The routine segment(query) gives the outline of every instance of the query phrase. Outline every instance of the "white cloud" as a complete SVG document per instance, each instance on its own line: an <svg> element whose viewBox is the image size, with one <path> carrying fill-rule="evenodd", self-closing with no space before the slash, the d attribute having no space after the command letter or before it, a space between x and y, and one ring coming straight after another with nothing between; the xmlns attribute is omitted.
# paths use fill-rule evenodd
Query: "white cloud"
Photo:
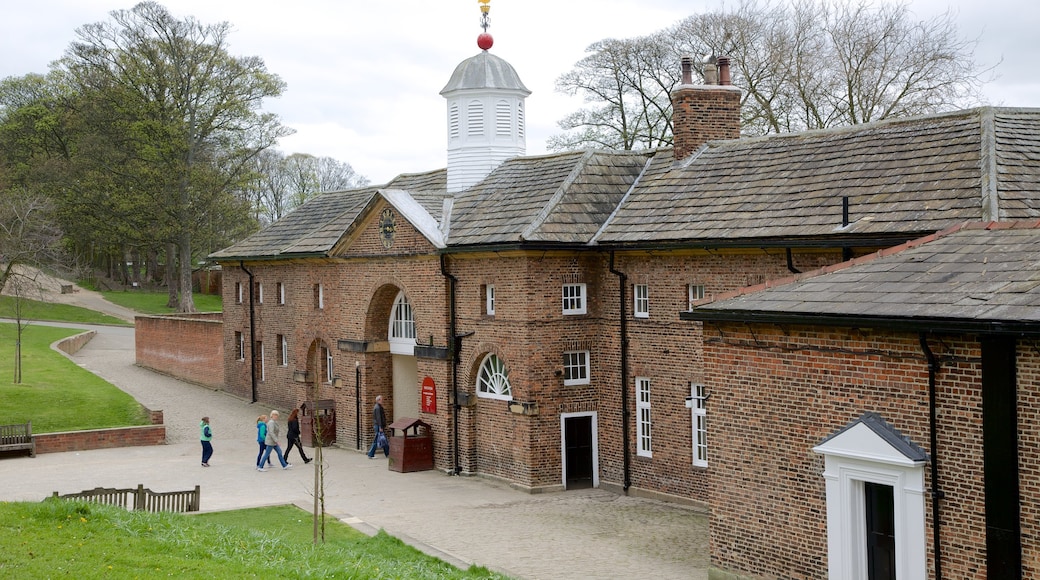
<svg viewBox="0 0 1040 580"><path fill-rule="evenodd" d="M457 63L479 52L475 40L480 31L478 3L473 0L404 0L367 3L337 0L301 0L291 4L269 0L168 0L162 3L177 17L192 15L204 23L231 22L231 52L263 57L268 69L287 81L286 94L265 106L298 132L280 143L285 152L299 151L344 160L377 184L398 174L431 170L445 165L445 104L439 93ZM491 0L492 52L510 62L533 94L527 99L528 154L543 153L545 139L557 131L555 122L581 105L580 100L554 93L555 78L572 68L589 44L603 38L641 36L669 26L687 15L723 6L722 0L574 0L567 2L540 0ZM914 0L910 7L919 18L928 18L952 9L962 35L982 38L976 56L980 63L994 64L1003 58L998 77L985 91L989 102L1011 106L1040 106L1040 74L1036 65L1040 48L1034 40L1037 9L1031 4L994 0L981 4L971 0ZM0 26L0 77L46 71L49 62L60 57L80 25L107 19L109 10L133 7L134 0L37 0L5 4Z"/></svg>

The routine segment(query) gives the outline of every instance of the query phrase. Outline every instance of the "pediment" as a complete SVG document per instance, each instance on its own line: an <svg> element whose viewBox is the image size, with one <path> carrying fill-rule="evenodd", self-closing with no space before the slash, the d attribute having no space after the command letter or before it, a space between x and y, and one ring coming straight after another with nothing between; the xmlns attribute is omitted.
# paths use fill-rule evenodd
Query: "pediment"
<svg viewBox="0 0 1040 580"><path fill-rule="evenodd" d="M827 438L812 450L817 453L829 456L836 456L895 465L908 466L921 465L929 459L926 452L907 438L876 413L866 413Z"/></svg>

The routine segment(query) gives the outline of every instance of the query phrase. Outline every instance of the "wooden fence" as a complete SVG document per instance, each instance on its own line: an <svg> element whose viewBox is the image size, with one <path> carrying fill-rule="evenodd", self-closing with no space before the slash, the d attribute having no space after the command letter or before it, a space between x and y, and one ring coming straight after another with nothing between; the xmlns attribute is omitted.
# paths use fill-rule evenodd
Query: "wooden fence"
<svg viewBox="0 0 1040 580"><path fill-rule="evenodd" d="M60 495L55 491L51 497L58 499L72 499L117 506L130 510L154 512L166 511L171 512L197 512L200 508L200 486L196 485L192 491L154 492L140 484L134 489L97 488L80 492Z"/></svg>

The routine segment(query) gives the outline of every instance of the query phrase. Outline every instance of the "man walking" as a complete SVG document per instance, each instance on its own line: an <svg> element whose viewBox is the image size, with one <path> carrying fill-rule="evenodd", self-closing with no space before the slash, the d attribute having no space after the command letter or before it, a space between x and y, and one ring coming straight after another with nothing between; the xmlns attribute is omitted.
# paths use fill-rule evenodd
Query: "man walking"
<svg viewBox="0 0 1040 580"><path fill-rule="evenodd" d="M384 452L384 456L388 457L389 453L389 445L385 435L386 421L386 417L382 404L382 395L376 396L376 402L373 411L373 422L375 430L375 437L371 446L367 454L370 459L373 459L377 447L382 447Z"/></svg>

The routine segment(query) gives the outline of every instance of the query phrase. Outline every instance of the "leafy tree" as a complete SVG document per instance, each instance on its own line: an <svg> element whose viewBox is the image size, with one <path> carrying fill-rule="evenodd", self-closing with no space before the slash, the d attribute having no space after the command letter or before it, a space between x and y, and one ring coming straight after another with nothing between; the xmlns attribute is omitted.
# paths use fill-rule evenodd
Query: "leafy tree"
<svg viewBox="0 0 1040 580"><path fill-rule="evenodd" d="M937 112L973 105L981 100L980 89L987 71L974 62L975 41L961 38L949 13L925 21L915 21L906 3L874 5L867 0L841 0L837 2L802 0L789 4L743 0L736 7L688 17L672 27L649 36L630 40L605 40L590 45L587 56L557 81L558 91L583 96L589 105L558 122L565 133L551 137L547 147L553 151L577 147L650 148L671 143L669 91L677 85L680 55L723 55L731 57L733 84L742 89L742 131L752 135L834 127Z"/></svg>
<svg viewBox="0 0 1040 580"><path fill-rule="evenodd" d="M111 20L82 26L59 65L68 75L75 91L89 100L88 119L110 147L107 153L121 159L109 167L116 186L131 193L142 218L153 219L166 243L168 268L177 257L176 283L170 278L171 306L182 312L194 311L191 276L196 241L208 239L212 242L225 238L230 217L220 212L236 207L245 212L247 207L233 202L233 194L247 178L252 159L290 132L272 115L259 112L263 99L280 95L285 83L268 71L259 57L234 57L228 51L229 23L205 25L190 17L179 21L157 2L142 2L130 10L112 11Z"/></svg>

